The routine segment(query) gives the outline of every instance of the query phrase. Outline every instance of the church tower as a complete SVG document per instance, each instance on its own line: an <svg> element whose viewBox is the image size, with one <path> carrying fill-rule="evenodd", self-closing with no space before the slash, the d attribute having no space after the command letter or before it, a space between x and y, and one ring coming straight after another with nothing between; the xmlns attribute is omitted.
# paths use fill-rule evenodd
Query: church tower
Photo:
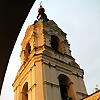
<svg viewBox="0 0 100 100"><path fill-rule="evenodd" d="M22 62L22 64L18 72L14 82L13 84L14 92L14 100L79 100L86 96L87 94L83 79L84 72L83 71L80 67L75 61L71 54L70 45L68 42L68 40L66 38L66 33L63 32L57 25L53 20L49 20L46 15L44 9L41 5L38 11L38 15L37 17L38 21L35 21L33 25L28 26L27 30L26 31L25 36L21 44L22 48L21 54L20 55Z"/></svg>

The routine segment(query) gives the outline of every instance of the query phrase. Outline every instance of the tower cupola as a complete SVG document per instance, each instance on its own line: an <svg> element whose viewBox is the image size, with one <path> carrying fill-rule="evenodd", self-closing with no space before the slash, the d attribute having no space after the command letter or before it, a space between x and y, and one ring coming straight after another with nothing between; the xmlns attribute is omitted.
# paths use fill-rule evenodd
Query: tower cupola
<svg viewBox="0 0 100 100"><path fill-rule="evenodd" d="M38 9L38 16L37 17L38 21L45 22L49 21L49 18L48 20L46 13L45 15L45 10L42 6L41 3L42 3L41 1L40 6Z"/></svg>

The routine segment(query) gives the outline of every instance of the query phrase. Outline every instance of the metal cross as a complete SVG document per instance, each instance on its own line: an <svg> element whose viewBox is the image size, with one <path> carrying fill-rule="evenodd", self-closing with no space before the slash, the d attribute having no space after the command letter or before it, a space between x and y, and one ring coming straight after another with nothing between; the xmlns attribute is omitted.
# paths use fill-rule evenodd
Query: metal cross
<svg viewBox="0 0 100 100"><path fill-rule="evenodd" d="M42 2L41 0L40 5L41 7Z"/></svg>

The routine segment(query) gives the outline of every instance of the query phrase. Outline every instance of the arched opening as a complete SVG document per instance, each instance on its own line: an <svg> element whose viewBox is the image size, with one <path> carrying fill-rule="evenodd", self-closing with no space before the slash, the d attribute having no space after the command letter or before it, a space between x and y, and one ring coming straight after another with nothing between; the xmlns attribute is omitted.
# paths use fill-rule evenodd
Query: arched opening
<svg viewBox="0 0 100 100"><path fill-rule="evenodd" d="M73 96L73 91L70 85L71 85L71 83L70 79L66 76L62 74L60 74L58 78L59 80L60 91L62 100L72 100Z"/></svg>
<svg viewBox="0 0 100 100"><path fill-rule="evenodd" d="M51 37L51 46L53 50L58 51L59 42L59 38L57 36L53 35Z"/></svg>
<svg viewBox="0 0 100 100"><path fill-rule="evenodd" d="M27 43L25 51L25 61L29 60L28 59L29 54L30 56L31 51L31 47L29 43Z"/></svg>
<svg viewBox="0 0 100 100"><path fill-rule="evenodd" d="M22 92L22 100L28 100L28 92L27 94L28 90L28 83L26 82L23 87Z"/></svg>

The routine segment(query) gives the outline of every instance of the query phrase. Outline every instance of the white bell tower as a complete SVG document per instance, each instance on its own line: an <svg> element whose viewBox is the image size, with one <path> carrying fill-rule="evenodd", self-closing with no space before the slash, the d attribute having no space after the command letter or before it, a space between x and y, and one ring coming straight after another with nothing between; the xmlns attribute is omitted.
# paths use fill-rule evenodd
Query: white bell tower
<svg viewBox="0 0 100 100"><path fill-rule="evenodd" d="M69 44L67 39L66 38L66 33L63 32L57 25L54 21L46 19L45 19L41 21L40 19L37 21L32 25L28 26L26 33L21 45L22 46L22 50L21 55L22 65L19 70L17 74L16 78L13 84L14 90L14 100L79 100L86 96L87 94L83 79L84 72L83 71L77 63L76 63L74 58L72 57L70 49L70 44Z"/></svg>

